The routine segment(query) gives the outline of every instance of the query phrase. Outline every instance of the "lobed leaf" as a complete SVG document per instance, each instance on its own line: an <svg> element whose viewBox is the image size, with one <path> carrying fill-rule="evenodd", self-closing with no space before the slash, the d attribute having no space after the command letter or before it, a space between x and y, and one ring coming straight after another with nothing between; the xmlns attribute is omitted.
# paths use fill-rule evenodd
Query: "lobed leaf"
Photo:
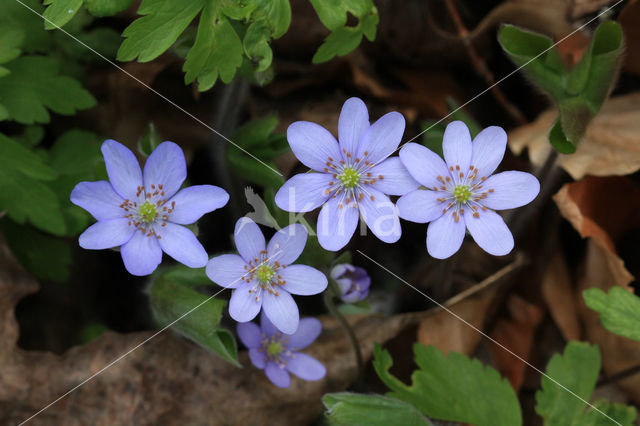
<svg viewBox="0 0 640 426"><path fill-rule="evenodd" d="M376 395L367 395L344 392L323 395L322 401L326 408L325 414L327 422L331 425L358 425L385 426L395 424L409 426L429 426L433 424L410 404L397 399Z"/></svg>
<svg viewBox="0 0 640 426"><path fill-rule="evenodd" d="M620 287L614 286L606 293L599 289L595 288L588 289L583 291L583 297L587 306L591 309L598 312L600 320L605 328L613 333L635 340L640 341L640 298L632 293Z"/></svg>

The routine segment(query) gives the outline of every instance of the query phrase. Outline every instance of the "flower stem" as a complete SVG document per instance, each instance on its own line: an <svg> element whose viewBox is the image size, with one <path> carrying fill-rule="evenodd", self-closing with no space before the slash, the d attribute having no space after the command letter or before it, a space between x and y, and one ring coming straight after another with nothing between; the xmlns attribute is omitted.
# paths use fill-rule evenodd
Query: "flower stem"
<svg viewBox="0 0 640 426"><path fill-rule="evenodd" d="M354 331L342 313L337 308L334 302L334 300L340 292L338 285L331 279L329 279L329 287L324 294L324 300L327 307L332 316L334 316L346 333L350 341L353 348L358 372L356 383L360 382L363 376L364 368L360 347Z"/></svg>

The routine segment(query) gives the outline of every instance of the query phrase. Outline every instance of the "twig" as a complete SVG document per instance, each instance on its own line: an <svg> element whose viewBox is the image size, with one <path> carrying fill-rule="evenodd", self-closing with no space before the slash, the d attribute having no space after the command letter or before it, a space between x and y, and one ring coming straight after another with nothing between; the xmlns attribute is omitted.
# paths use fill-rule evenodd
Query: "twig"
<svg viewBox="0 0 640 426"><path fill-rule="evenodd" d="M500 88L495 83L495 79L493 75L482 58L477 53L471 41L468 30L464 24L454 4L453 0L445 0L446 5L449 12L458 32L469 57L472 65L477 73L491 86L491 92L496 100L504 109L518 124L522 125L528 123L528 121L519 109L512 103L508 100Z"/></svg>
<svg viewBox="0 0 640 426"><path fill-rule="evenodd" d="M620 380L625 379L638 373L640 373L640 364L638 364L614 374L608 377L603 378L598 381L596 387L600 387L609 384L614 383Z"/></svg>

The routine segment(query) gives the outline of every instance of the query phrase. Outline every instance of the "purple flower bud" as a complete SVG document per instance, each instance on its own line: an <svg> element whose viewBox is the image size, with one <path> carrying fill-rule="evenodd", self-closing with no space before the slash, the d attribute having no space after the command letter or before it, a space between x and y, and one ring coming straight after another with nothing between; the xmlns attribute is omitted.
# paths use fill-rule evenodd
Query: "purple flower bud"
<svg viewBox="0 0 640 426"><path fill-rule="evenodd" d="M338 264L331 270L331 276L339 285L342 291L341 297L344 302L349 303L355 303L363 300L368 296L371 279L365 270L365 269L348 264Z"/></svg>

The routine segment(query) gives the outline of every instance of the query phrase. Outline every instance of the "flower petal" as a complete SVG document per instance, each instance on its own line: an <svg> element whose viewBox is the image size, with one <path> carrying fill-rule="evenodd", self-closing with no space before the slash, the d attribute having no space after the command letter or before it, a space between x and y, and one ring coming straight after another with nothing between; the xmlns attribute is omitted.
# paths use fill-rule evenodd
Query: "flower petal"
<svg viewBox="0 0 640 426"><path fill-rule="evenodd" d="M479 211L479 217L474 217L470 215L465 215L465 220L466 226L474 240L481 248L490 254L498 256L507 254L514 248L514 241L511 233L501 216L491 210Z"/></svg>
<svg viewBox="0 0 640 426"><path fill-rule="evenodd" d="M291 295L285 290L279 289L277 295L264 291L262 292L264 312L271 322L277 329L286 334L292 334L297 330L299 322L299 313L297 305Z"/></svg>
<svg viewBox="0 0 640 426"><path fill-rule="evenodd" d="M317 294L325 290L328 284L326 276L320 271L312 267L305 265L295 264L297 265L290 265L279 271L279 274L286 283L283 288L291 294L300 295L312 295Z"/></svg>
<svg viewBox="0 0 640 426"><path fill-rule="evenodd" d="M421 185L411 176L406 168L402 163L399 157L394 157L384 160L367 171L372 174L372 178L377 179L371 186L386 194L393 195L403 195L418 188Z"/></svg>
<svg viewBox="0 0 640 426"><path fill-rule="evenodd" d="M364 188L365 195L359 203L360 211L365 222L371 231L381 240L388 243L392 243L398 241L401 235L401 230L397 207L391 201L387 196L369 186Z"/></svg>
<svg viewBox="0 0 640 426"><path fill-rule="evenodd" d="M449 257L458 251L461 246L465 233L465 228L464 219L460 218L457 223L453 217L453 211L450 210L439 218L429 224L427 231L427 238L426 243L428 252L433 258L444 259Z"/></svg>
<svg viewBox="0 0 640 426"><path fill-rule="evenodd" d="M223 189L219 187L211 185L195 185L181 190L166 203L170 205L175 201L175 206L170 214L170 221L177 224L186 225L194 223L205 214L222 207L227 204L229 197L228 193Z"/></svg>
<svg viewBox="0 0 640 426"><path fill-rule="evenodd" d="M304 380L313 381L322 379L326 374L326 367L316 359L304 353L297 353L287 361L286 368L291 373Z"/></svg>
<svg viewBox="0 0 640 426"><path fill-rule="evenodd" d="M327 130L321 126L315 123L303 121L299 121L291 124L287 130L287 138L291 148L297 158L305 165L317 171L323 171L329 158L338 161L343 158L340 152L339 146L333 135Z"/></svg>
<svg viewBox="0 0 640 426"><path fill-rule="evenodd" d="M302 253L306 244L308 232L304 226L300 224L292 224L276 232L269 242L267 249L267 255L270 262L273 263L278 262L283 265L288 265L294 262Z"/></svg>
<svg viewBox="0 0 640 426"><path fill-rule="evenodd" d="M212 281L221 286L227 288L236 288L243 282L242 278L247 271L248 265L241 256L233 254L226 254L215 257L208 261L206 268L206 274Z"/></svg>
<svg viewBox="0 0 640 426"><path fill-rule="evenodd" d="M256 317L262 306L262 299L256 300L256 293L252 291L256 283L254 281L247 283L243 283L234 290L229 302L229 314L236 322L247 322Z"/></svg>
<svg viewBox="0 0 640 426"><path fill-rule="evenodd" d="M501 127L495 126L491 126L484 129L473 138L472 149L472 157L471 164L478 169L478 177L488 177L494 172L503 159L507 143L507 134Z"/></svg>
<svg viewBox="0 0 640 426"><path fill-rule="evenodd" d="M98 221L88 228L79 236L79 244L82 248L95 250L106 249L120 246L126 243L130 240L135 230L135 227L129 225L129 219L125 218Z"/></svg>
<svg viewBox="0 0 640 426"><path fill-rule="evenodd" d="M468 129L465 123L461 121L454 121L447 125L443 138L443 151L446 164L450 167L454 167L459 166L462 171L466 173L471 163L472 149L472 140Z"/></svg>
<svg viewBox="0 0 640 426"><path fill-rule="evenodd" d="M438 219L443 213L443 211L446 206L446 202L438 201L443 196L443 192L418 189L402 196L397 201L397 206L400 218L417 223L426 223Z"/></svg>
<svg viewBox="0 0 640 426"><path fill-rule="evenodd" d="M272 362L267 362L265 369L265 374L273 384L281 388L288 388L290 385L290 376L288 372L283 368L281 368Z"/></svg>
<svg viewBox="0 0 640 426"><path fill-rule="evenodd" d="M280 332L267 317L264 310L262 310L260 317L260 326L262 333L263 333L268 337L270 337Z"/></svg>
<svg viewBox="0 0 640 426"><path fill-rule="evenodd" d="M92 216L98 220L122 218L126 212L119 206L125 201L113 189L110 183L106 181L98 181L96 182L81 182L76 185L70 196L71 202L88 211Z"/></svg>
<svg viewBox="0 0 640 426"><path fill-rule="evenodd" d="M324 204L318 217L317 226L318 240L320 245L325 249L331 251L337 251L344 247L352 237L357 225L359 217L359 213L358 209L351 206L344 205L342 197L339 195L335 198L330 198L328 202Z"/></svg>
<svg viewBox="0 0 640 426"><path fill-rule="evenodd" d="M239 253L247 263L251 262L257 259L261 258L260 253L265 250L265 239L257 224L247 217L241 217L236 223L234 234L234 241Z"/></svg>
<svg viewBox="0 0 640 426"><path fill-rule="evenodd" d="M367 160L375 164L380 162L385 159L395 151L401 142L405 127L405 120L402 114L394 111L386 114L380 118L367 129L362 138L358 147L357 157L362 159L363 161Z"/></svg>
<svg viewBox="0 0 640 426"><path fill-rule="evenodd" d="M161 262L162 258L162 251L155 236L149 236L143 231L138 230L128 242L121 247L121 254L125 267L130 274L138 276L142 276L151 274Z"/></svg>
<svg viewBox="0 0 640 426"><path fill-rule="evenodd" d="M367 107L361 99L353 97L347 100L344 104L341 111L338 124L338 136L340 147L347 152L352 154L357 152L358 145L364 134L369 127L369 117Z"/></svg>
<svg viewBox="0 0 640 426"><path fill-rule="evenodd" d="M289 348L295 351L306 348L308 346L316 340L322 331L322 324L318 319L310 317L311 318L304 318L300 319L298 328L294 334L289 337Z"/></svg>
<svg viewBox="0 0 640 426"><path fill-rule="evenodd" d="M487 197L480 202L485 206L495 210L511 209L525 205L532 201L538 194L540 190L540 184L537 178L533 175L525 172L515 171L505 171L489 177L483 184L483 190L487 192ZM493 192L489 192L492 188Z"/></svg>
<svg viewBox="0 0 640 426"><path fill-rule="evenodd" d="M255 367L260 369L264 369L266 365L265 354L258 349L256 348L250 348L248 352L250 360Z"/></svg>
<svg viewBox="0 0 640 426"><path fill-rule="evenodd" d="M279 189L275 196L276 205L283 210L291 212L306 212L311 211L326 202L330 195L324 192L330 187L329 183L334 181L332 175L325 173L301 173L293 176Z"/></svg>
<svg viewBox="0 0 640 426"><path fill-rule="evenodd" d="M159 145L149 156L146 161L144 168L144 182L147 193L153 192L151 185L153 184L157 187L162 184L162 189L165 193L164 199L168 199L176 193L186 178L186 164L184 154L181 148L173 142L165 141Z"/></svg>
<svg viewBox="0 0 640 426"><path fill-rule="evenodd" d="M133 200L137 199L138 187L143 186L142 173L138 161L132 151L117 141L109 139L105 141L101 147L109 180L115 191L122 197L126 199Z"/></svg>
<svg viewBox="0 0 640 426"><path fill-rule="evenodd" d="M192 231L183 226L167 222L165 226L161 226L158 224L154 225L154 230L157 236L159 236L158 242L163 251L174 259L183 264L192 268L198 268L203 267L207 264L208 256L205 250Z"/></svg>
<svg viewBox="0 0 640 426"><path fill-rule="evenodd" d="M430 189L439 188L443 184L436 178L440 175L443 179L450 175L445 163L442 158L432 151L425 147L416 143L406 143L400 151L399 156L403 164L414 179L422 185Z"/></svg>
<svg viewBox="0 0 640 426"><path fill-rule="evenodd" d="M239 323L237 326L237 333L238 337L245 347L250 348L258 348L261 344L261 333L260 329L256 323L250 322L246 322L244 323Z"/></svg>

